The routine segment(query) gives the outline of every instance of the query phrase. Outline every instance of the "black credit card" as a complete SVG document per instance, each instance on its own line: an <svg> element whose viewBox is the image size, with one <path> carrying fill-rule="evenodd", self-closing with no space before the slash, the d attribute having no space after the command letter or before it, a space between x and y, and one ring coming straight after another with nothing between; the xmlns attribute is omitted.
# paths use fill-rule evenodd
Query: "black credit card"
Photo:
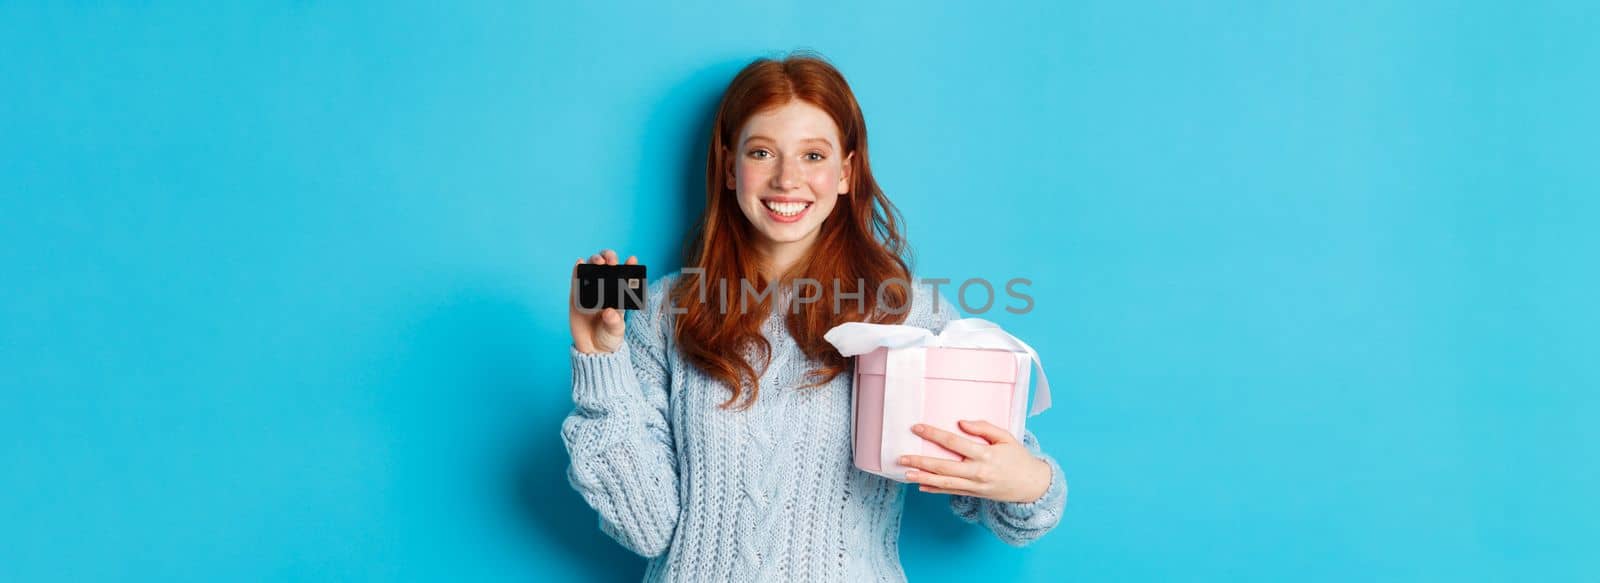
<svg viewBox="0 0 1600 583"><path fill-rule="evenodd" d="M606 265L585 263L576 266L578 308L585 310L600 310L606 308L633 310L642 309L646 298L647 282L646 265Z"/></svg>

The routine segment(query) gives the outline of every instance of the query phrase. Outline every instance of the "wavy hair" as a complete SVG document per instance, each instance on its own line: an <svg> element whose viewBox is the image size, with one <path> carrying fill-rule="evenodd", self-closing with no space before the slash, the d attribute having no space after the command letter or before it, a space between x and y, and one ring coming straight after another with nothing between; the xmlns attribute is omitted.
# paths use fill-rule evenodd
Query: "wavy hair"
<svg viewBox="0 0 1600 583"><path fill-rule="evenodd" d="M732 291L750 281L756 291L784 289L800 277L822 283L818 301L789 310L784 323L802 351L817 366L808 371L806 388L823 386L848 369L850 363L822 338L829 329L844 322L903 323L910 305L910 251L899 227L905 221L875 181L870 168L865 120L854 95L841 73L818 54L797 51L780 60L761 58L744 67L725 89L712 124L706 164L706 206L702 216L685 240L683 265L687 267L669 294L680 311L673 329L679 347L688 362L730 389L730 396L720 407L744 409L755 403L760 375L750 360L759 353L763 372L771 363L772 347L761 331L778 292L751 297L760 300L749 309L721 310L715 303L702 300L720 279ZM829 114L839 130L843 157L851 153L849 190L820 225L820 231L809 253L774 282L767 281L754 245L757 233L738 207L735 190L727 188L722 177L742 126L755 114L794 101L808 102ZM850 299L841 298L841 311L833 311L836 290Z"/></svg>

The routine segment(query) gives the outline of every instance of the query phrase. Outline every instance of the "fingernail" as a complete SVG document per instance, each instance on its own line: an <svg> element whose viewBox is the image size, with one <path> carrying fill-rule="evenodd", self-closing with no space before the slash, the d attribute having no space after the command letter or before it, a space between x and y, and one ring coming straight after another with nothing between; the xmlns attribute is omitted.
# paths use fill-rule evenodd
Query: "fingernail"
<svg viewBox="0 0 1600 583"><path fill-rule="evenodd" d="M921 424L915 424L912 428L914 432L918 432L919 433L925 431L925 426Z"/></svg>
<svg viewBox="0 0 1600 583"><path fill-rule="evenodd" d="M899 457L898 463L902 465L909 465L911 459L907 456Z"/></svg>

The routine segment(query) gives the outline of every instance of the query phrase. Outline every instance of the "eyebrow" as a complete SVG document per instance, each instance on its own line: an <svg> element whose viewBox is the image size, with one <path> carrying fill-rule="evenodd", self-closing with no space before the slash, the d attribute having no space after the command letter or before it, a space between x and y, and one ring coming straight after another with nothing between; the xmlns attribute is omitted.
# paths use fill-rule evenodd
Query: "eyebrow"
<svg viewBox="0 0 1600 583"><path fill-rule="evenodd" d="M821 138L813 138L800 139L801 143L818 142L831 147L833 145L828 140ZM748 143L757 139L776 142L777 141L767 136L759 135L752 135L746 139L744 143Z"/></svg>

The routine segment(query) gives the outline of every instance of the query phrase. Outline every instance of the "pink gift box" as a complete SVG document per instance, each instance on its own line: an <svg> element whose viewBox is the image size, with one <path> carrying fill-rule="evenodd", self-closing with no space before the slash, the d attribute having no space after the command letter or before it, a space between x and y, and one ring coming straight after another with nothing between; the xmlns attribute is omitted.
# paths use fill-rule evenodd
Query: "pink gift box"
<svg viewBox="0 0 1600 583"><path fill-rule="evenodd" d="M852 431L854 465L863 470L903 482L906 468L897 462L900 455L918 455L955 460L963 458L941 446L912 434L910 427L918 422L943 429L982 444L988 441L960 430L958 420L985 420L1020 438L1024 431L1032 358L1028 353L982 348L914 347L895 349L881 348L857 356L853 382Z"/></svg>

